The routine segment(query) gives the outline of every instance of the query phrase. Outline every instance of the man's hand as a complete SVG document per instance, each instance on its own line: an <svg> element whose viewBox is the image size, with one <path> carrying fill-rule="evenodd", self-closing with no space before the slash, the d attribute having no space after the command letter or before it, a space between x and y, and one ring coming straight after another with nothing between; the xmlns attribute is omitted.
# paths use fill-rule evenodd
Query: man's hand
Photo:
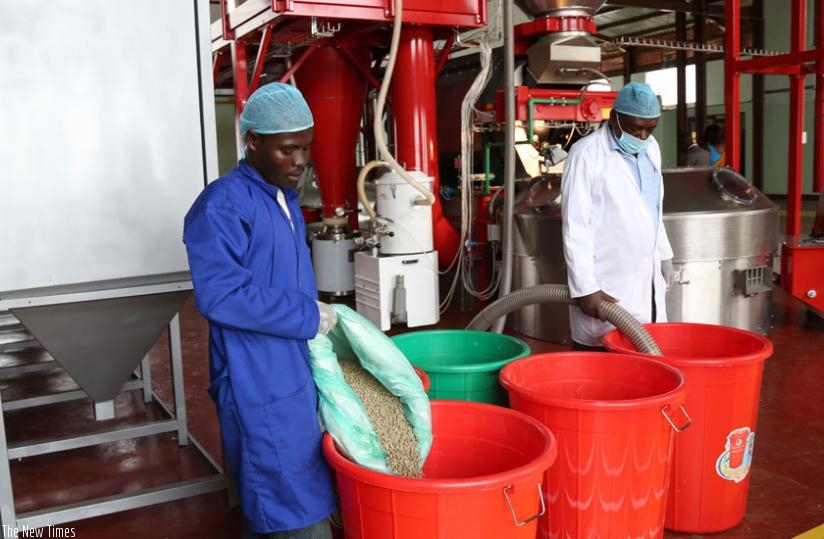
<svg viewBox="0 0 824 539"><path fill-rule="evenodd" d="M328 304L318 301L316 301L320 315L318 334L326 335L330 331L337 325L338 320L337 313L333 307Z"/></svg>
<svg viewBox="0 0 824 539"><path fill-rule="evenodd" d="M673 282L674 282L675 274L673 266L672 259L662 260L661 266L662 272L666 285L667 290L669 290Z"/></svg>
<svg viewBox="0 0 824 539"><path fill-rule="evenodd" d="M575 300L577 305L582 311L585 314L591 317L605 320L601 312L601 306L602 302L617 303L617 299L607 294L601 290L588 295L580 297Z"/></svg>

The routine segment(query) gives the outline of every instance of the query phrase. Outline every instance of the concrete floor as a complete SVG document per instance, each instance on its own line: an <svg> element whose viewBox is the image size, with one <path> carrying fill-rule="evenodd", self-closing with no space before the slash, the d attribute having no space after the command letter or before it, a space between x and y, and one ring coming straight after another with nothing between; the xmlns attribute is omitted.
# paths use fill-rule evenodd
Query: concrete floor
<svg viewBox="0 0 824 539"><path fill-rule="evenodd" d="M780 289L773 290L774 327L770 336L776 352L765 364L758 423L758 439L752 468L748 509L743 522L735 529L712 536L733 539L790 538L824 523L824 393L820 388L824 375L824 323ZM17 460L10 464L17 513L154 486L176 480L207 476L211 471L203 458L191 447L180 448L171 433ZM74 530L74 536L83 539L120 537L137 538L237 538L240 522L238 509L228 507L226 493L214 493L60 525ZM132 391L116 397L116 419L101 425L95 421L89 401L57 404L4 413L9 444L85 433L114 424L126 425L164 416L158 406L144 404L140 391ZM208 379L206 322L195 311L191 297L180 311L189 429L215 459L221 461L219 434L212 403L206 393ZM0 380L3 401L77 387L60 368ZM155 391L167 402L171 401L168 362L168 340L164 335L151 350ZM0 355L0 367L49 360L48 354L36 347ZM438 327L463 328L474 313L452 309ZM566 350L565 346L525 338L535 352ZM665 537L698 537L669 533Z"/></svg>

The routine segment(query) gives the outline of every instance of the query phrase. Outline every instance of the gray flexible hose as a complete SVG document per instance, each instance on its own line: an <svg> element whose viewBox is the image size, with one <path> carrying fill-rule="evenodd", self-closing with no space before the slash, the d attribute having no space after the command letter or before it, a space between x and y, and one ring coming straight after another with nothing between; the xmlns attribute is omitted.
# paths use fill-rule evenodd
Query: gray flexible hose
<svg viewBox="0 0 824 539"><path fill-rule="evenodd" d="M474 317L467 326L466 330L478 330L485 331L502 316L528 305L540 303L560 303L571 304L568 286L560 284L544 284L520 289L500 298L489 305ZM639 351L647 354L659 356L663 354L657 344L641 323L627 311L617 304L604 301L601 306L605 319L625 334Z"/></svg>

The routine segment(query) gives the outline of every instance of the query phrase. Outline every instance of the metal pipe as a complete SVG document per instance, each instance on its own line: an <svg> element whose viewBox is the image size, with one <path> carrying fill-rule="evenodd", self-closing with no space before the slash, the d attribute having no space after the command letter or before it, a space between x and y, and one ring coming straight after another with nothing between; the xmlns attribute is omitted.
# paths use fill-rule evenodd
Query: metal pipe
<svg viewBox="0 0 824 539"><path fill-rule="evenodd" d="M504 195L504 215L502 245L503 249L501 282L500 283L499 296L506 296L511 292L513 257L513 237L515 178L515 112L514 71L514 41L513 8L512 2L503 1L504 59L505 140ZM506 320L506 314L494 324L493 331L497 333L502 333Z"/></svg>

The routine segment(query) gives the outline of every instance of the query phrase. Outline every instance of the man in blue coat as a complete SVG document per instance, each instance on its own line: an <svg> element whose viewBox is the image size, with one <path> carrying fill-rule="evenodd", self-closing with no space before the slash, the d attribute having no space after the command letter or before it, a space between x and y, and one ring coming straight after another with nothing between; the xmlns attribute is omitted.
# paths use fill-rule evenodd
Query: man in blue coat
<svg viewBox="0 0 824 539"><path fill-rule="evenodd" d="M321 430L317 413L317 392L310 371L307 340L330 330L338 322L332 307L319 301L295 185L309 160L313 129L313 116L301 93L290 84L272 83L260 88L248 99L239 122L246 155L230 173L207 186L185 216L184 235L197 307L210 324L210 396L216 401L225 459L238 488L244 519L244 537L319 539L332 537L327 518L337 508L330 473L321 451Z"/></svg>

